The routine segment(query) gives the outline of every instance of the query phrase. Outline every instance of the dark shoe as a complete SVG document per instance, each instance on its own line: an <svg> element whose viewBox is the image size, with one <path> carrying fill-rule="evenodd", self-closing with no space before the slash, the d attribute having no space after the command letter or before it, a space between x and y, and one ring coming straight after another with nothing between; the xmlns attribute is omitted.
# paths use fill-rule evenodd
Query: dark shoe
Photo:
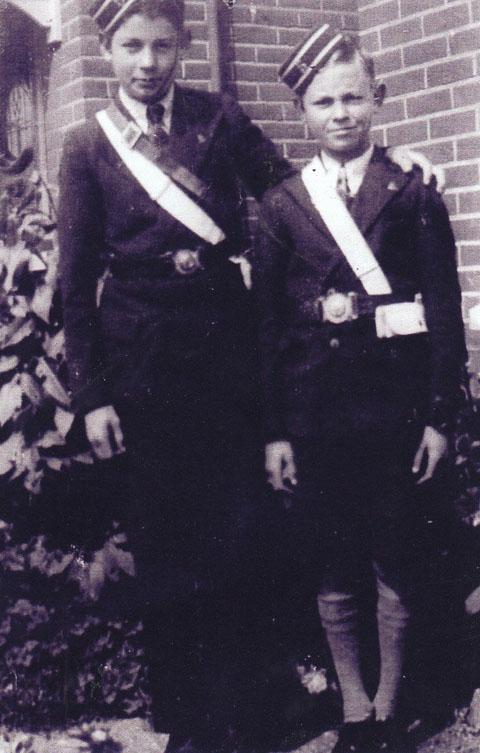
<svg viewBox="0 0 480 753"><path fill-rule="evenodd" d="M376 724L370 719L360 722L352 722L344 723L340 728L337 742L331 753L376 753L377 749L375 742L375 736Z"/></svg>
<svg viewBox="0 0 480 753"><path fill-rule="evenodd" d="M385 721L379 721L375 722L375 737L377 749L380 753L416 753L416 747L413 742L409 737L405 728L393 718Z"/></svg>

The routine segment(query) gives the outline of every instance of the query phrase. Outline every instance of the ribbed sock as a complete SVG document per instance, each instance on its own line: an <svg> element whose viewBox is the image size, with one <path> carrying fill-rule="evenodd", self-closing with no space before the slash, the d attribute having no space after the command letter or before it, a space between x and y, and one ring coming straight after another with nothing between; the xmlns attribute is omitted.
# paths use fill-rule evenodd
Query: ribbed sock
<svg viewBox="0 0 480 753"><path fill-rule="evenodd" d="M410 613L398 593L393 590L377 578L378 599L377 612L378 630L380 657L380 679L376 695L373 703L377 720L382 721L392 718L395 714L401 683L405 652L406 637L409 623Z"/></svg>
<svg viewBox="0 0 480 753"><path fill-rule="evenodd" d="M366 720L371 716L373 707L364 687L361 670L359 618L356 598L350 594L336 592L318 595L318 606L322 624L325 630L333 660L343 700L344 722L358 722Z"/></svg>

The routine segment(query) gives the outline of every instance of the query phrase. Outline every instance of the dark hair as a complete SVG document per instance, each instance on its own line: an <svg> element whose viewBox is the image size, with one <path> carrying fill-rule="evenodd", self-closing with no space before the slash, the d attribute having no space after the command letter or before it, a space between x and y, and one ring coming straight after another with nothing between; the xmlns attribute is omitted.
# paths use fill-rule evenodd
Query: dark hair
<svg viewBox="0 0 480 753"><path fill-rule="evenodd" d="M129 8L109 30L101 35L103 44L108 48L115 32L131 17L138 14L143 15L152 20L158 17L165 17L175 27L178 32L184 32L184 4L183 0L135 0Z"/></svg>

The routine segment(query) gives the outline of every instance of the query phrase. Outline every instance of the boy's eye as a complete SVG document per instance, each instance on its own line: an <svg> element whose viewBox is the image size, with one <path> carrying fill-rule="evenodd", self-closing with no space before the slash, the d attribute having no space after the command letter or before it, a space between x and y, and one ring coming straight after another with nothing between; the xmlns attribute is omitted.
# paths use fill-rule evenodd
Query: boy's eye
<svg viewBox="0 0 480 753"><path fill-rule="evenodd" d="M332 105L333 103L333 99L327 97L319 99L315 103L316 105L320 107L327 107Z"/></svg>
<svg viewBox="0 0 480 753"><path fill-rule="evenodd" d="M141 45L142 44L138 41L134 40L130 40L123 43L123 47L128 49L131 50L136 50L140 49Z"/></svg>
<svg viewBox="0 0 480 753"><path fill-rule="evenodd" d="M363 96L355 94L351 93L353 94L349 94L344 97L344 101L348 103L349 102L359 102L363 100Z"/></svg>

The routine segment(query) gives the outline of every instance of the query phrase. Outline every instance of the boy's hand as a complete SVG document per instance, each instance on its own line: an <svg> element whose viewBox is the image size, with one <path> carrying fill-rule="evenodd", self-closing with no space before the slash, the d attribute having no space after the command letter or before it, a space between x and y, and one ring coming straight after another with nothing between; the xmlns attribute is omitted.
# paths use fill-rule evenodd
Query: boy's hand
<svg viewBox="0 0 480 753"><path fill-rule="evenodd" d="M87 437L96 456L100 459L107 459L125 451L123 435L118 415L113 406L110 405L101 407L90 412L85 417L85 425Z"/></svg>
<svg viewBox="0 0 480 753"><path fill-rule="evenodd" d="M293 487L297 484L296 473L296 468L293 449L289 441L276 441L267 444L265 448L265 469L267 473L267 481L272 486L275 491L291 492Z"/></svg>
<svg viewBox="0 0 480 753"><path fill-rule="evenodd" d="M447 455L448 444L446 436L430 426L426 426L424 432L422 439L413 462L412 471L414 474L419 473L424 458L426 458L426 468L423 476L415 483L420 484L432 477L439 461Z"/></svg>
<svg viewBox="0 0 480 753"><path fill-rule="evenodd" d="M445 188L446 179L444 169L438 166L435 166L420 152L413 150L406 146L396 146L387 148L387 155L391 161L395 163L406 173L412 170L415 164L422 169L423 175L423 184L429 185L433 175L436 179L436 187L441 194Z"/></svg>

